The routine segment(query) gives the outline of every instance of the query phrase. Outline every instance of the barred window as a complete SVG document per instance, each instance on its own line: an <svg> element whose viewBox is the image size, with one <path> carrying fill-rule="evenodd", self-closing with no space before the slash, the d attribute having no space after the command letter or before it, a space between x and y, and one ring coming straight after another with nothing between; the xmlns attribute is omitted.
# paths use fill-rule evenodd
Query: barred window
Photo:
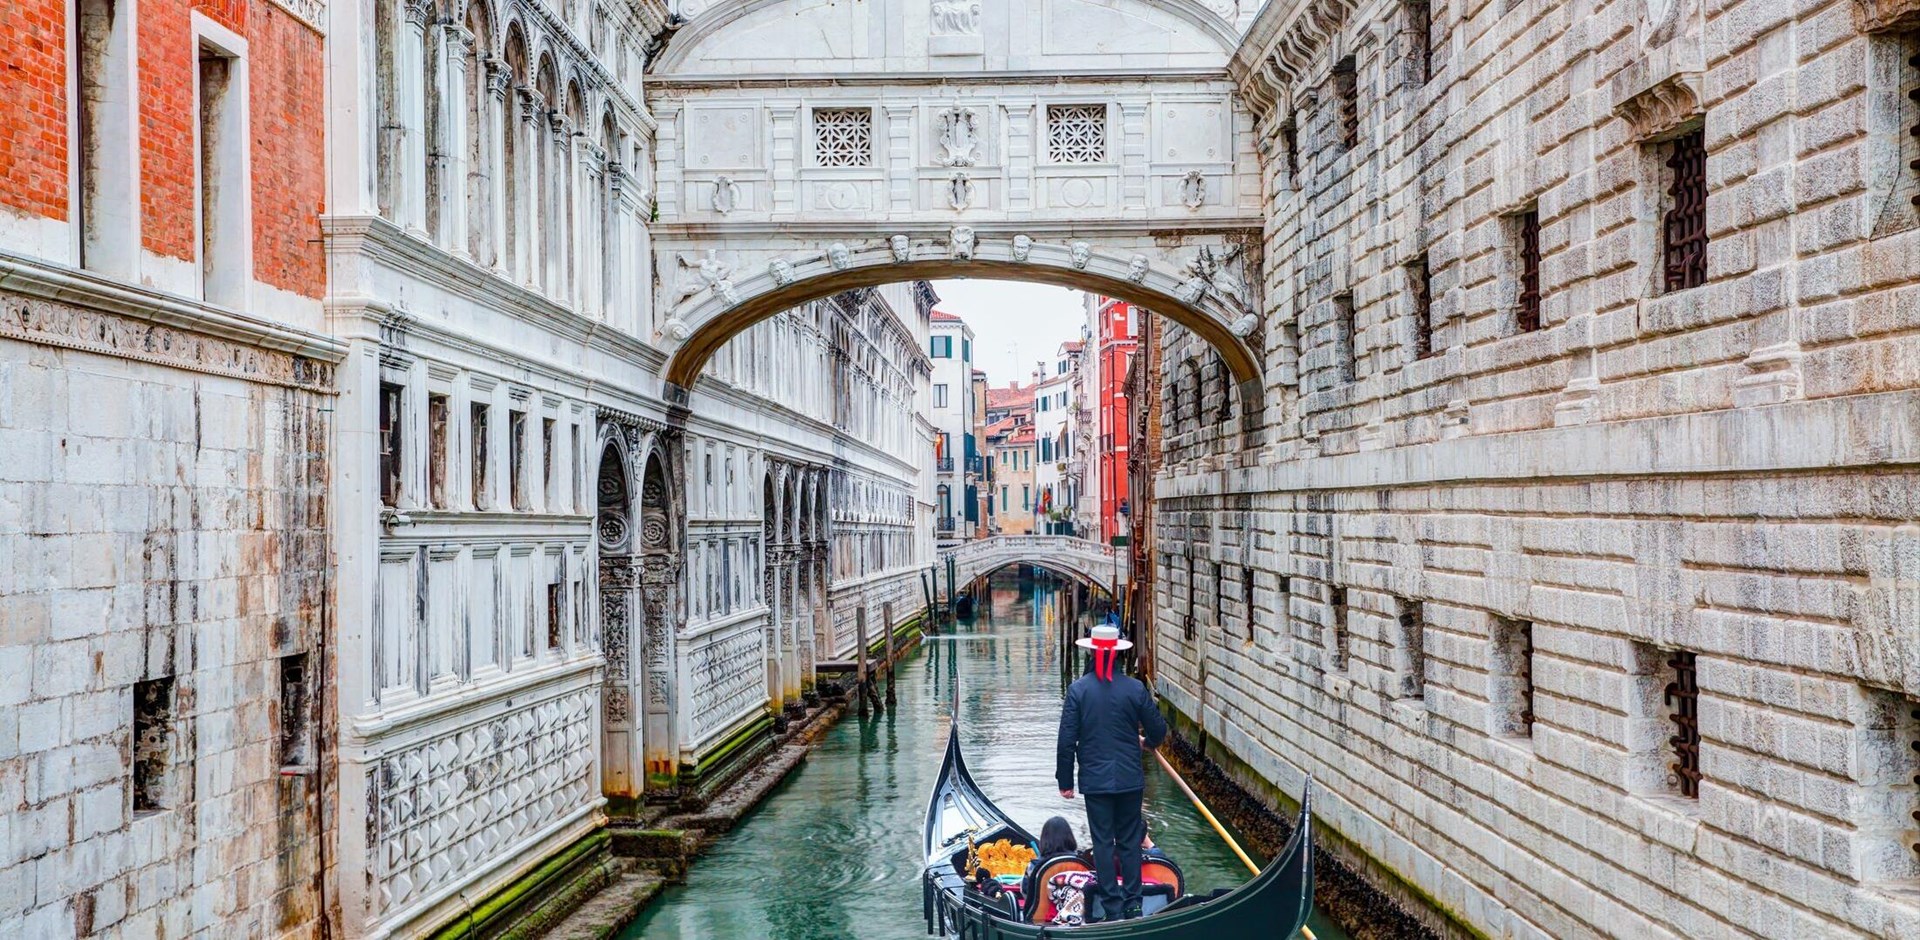
<svg viewBox="0 0 1920 940"><path fill-rule="evenodd" d="M1523 332L1540 329L1541 319L1539 220L1538 208L1533 208L1522 214L1519 220L1520 290L1517 318L1518 329Z"/></svg>
<svg viewBox="0 0 1920 940"><path fill-rule="evenodd" d="M1349 55L1338 62L1332 72L1332 82L1338 109L1338 127L1341 147L1350 150L1357 147L1359 139L1357 64L1354 56Z"/></svg>
<svg viewBox="0 0 1920 940"><path fill-rule="evenodd" d="M816 165L823 167L868 167L873 165L873 149L872 110L865 108L820 108L813 111Z"/></svg>
<svg viewBox="0 0 1920 940"><path fill-rule="evenodd" d="M1413 332L1414 357L1421 359L1430 357L1433 353L1433 325L1429 255L1423 251L1407 269Z"/></svg>
<svg viewBox="0 0 1920 940"><path fill-rule="evenodd" d="M1704 131L1698 128L1673 140L1667 161L1669 206L1662 225L1664 289L1669 292L1701 286L1706 281L1707 263L1706 200Z"/></svg>
<svg viewBox="0 0 1920 940"><path fill-rule="evenodd" d="M1332 628L1331 670L1338 672L1344 672L1348 669L1350 661L1350 636L1348 626L1348 609L1346 588L1330 586L1328 603L1331 610Z"/></svg>
<svg viewBox="0 0 1920 940"><path fill-rule="evenodd" d="M1674 733L1669 739L1672 757L1669 767L1673 787L1685 798L1698 798L1701 777L1700 752L1700 733L1698 717L1697 655L1691 651L1672 651L1666 665L1671 671L1671 678L1663 691Z"/></svg>
<svg viewBox="0 0 1920 940"><path fill-rule="evenodd" d="M1101 163L1107 161L1107 108L1103 105L1050 105L1047 110L1049 160L1054 163Z"/></svg>

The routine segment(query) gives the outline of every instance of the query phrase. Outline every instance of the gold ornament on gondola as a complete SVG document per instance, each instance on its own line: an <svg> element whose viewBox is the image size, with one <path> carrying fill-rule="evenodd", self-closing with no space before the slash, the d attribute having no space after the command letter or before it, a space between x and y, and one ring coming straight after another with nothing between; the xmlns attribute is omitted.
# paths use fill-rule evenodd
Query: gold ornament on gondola
<svg viewBox="0 0 1920 940"><path fill-rule="evenodd" d="M985 867L994 876L1024 874L1028 866L1036 857L1035 851L1028 846L1014 844L1005 838L976 847L975 851L979 867Z"/></svg>

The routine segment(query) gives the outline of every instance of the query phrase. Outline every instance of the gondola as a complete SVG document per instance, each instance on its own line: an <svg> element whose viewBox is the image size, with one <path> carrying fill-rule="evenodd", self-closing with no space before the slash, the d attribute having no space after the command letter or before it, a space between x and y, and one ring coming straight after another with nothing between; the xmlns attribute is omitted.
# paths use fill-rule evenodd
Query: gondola
<svg viewBox="0 0 1920 940"><path fill-rule="evenodd" d="M950 734L943 765L928 806L924 834L923 911L929 933L950 940L1020 940L1071 937L1077 940L1170 940L1201 937L1211 940L1284 940L1293 936L1306 922L1312 907L1311 780L1302 794L1300 814L1294 832L1280 855L1249 883L1207 898L1191 896L1168 898L1142 918L1074 927L1028 922L1033 911L1006 897L992 898L968 883L960 872L971 844L984 844L1004 838L1016 844L1034 845L1034 837L997 808L982 792L970 776L961 753L957 725ZM1164 865L1176 895L1184 895L1177 866Z"/></svg>

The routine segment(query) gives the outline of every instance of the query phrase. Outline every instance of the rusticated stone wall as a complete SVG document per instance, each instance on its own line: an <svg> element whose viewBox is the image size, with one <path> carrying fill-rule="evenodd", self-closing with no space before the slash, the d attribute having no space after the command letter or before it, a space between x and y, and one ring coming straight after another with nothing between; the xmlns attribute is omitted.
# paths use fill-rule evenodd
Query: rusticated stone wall
<svg viewBox="0 0 1920 940"><path fill-rule="evenodd" d="M1292 794L1312 775L1324 821L1456 921L1489 935L1524 937L1917 937L1920 644L1915 631L1920 408L1906 285L1915 278L1914 71L1910 10L1886 3L1514 3L1269 3L1233 65L1259 122L1267 208L1264 426L1232 448L1207 447L1205 354L1179 329L1168 329L1166 470L1158 480L1158 689L1225 751ZM1706 283L1668 290L1662 237L1675 206L1674 138L1704 128ZM1525 214L1538 215L1540 324L1524 317ZM1423 260L1431 314L1417 300Z"/></svg>

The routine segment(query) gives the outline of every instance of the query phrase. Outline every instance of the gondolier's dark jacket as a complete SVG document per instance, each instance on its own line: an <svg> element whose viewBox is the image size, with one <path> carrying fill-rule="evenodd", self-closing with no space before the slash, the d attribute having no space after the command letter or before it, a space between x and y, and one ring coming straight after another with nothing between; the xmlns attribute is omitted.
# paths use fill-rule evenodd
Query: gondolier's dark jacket
<svg viewBox="0 0 1920 940"><path fill-rule="evenodd" d="M1058 730L1056 776L1061 790L1075 789L1075 760L1079 766L1079 791L1089 794L1125 793L1144 789L1143 756L1139 737L1144 736L1147 748L1157 747L1167 735L1167 726L1143 683L1136 678L1117 672L1111 682L1102 681L1090 671L1078 679L1068 689Z"/></svg>

